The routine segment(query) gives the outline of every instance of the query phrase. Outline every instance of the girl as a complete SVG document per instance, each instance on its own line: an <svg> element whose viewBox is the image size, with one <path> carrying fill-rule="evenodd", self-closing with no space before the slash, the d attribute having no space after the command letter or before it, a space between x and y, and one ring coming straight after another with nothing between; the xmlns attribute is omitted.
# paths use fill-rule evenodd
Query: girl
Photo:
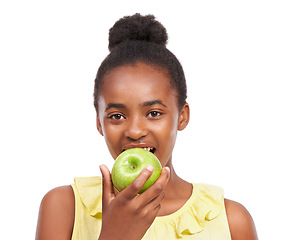
<svg viewBox="0 0 288 240"><path fill-rule="evenodd" d="M40 208L36 239L40 240L49 239L92 239L110 240L117 239L133 240L146 239L169 239L253 240L258 239L252 218L246 209L238 203L223 198L223 192L221 188L204 184L191 184L180 178L174 170L172 162L172 153L178 131L184 130L189 121L189 106L186 100L186 82L182 67L178 60L166 47L167 37L166 30L152 15L144 16L136 14L121 19L110 29L109 38L109 47L110 53L100 66L95 80L94 103L97 114L97 129L104 138L111 154L114 159L123 151L132 148L143 148L150 149L159 159L163 167L161 175L158 179L148 190L141 194L137 194L154 170L152 165L143 170L136 180L119 194L114 188L108 168L104 165L99 166L103 177L81 178L76 178L74 185L56 188L47 193L43 199Z"/></svg>

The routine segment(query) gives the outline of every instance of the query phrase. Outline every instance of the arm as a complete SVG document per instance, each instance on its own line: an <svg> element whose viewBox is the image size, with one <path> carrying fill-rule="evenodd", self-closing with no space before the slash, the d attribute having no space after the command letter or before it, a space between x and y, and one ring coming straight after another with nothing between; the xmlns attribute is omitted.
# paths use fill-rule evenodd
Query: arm
<svg viewBox="0 0 288 240"><path fill-rule="evenodd" d="M233 240L256 240L258 239L254 223L252 218L248 211L247 211L245 207L238 203L230 200L225 199L225 205L228 222L232 239Z"/></svg>
<svg viewBox="0 0 288 240"><path fill-rule="evenodd" d="M74 193L71 186L62 186L64 187L59 187L52 190L45 195L41 203L39 213L37 229L36 234L36 240L57 240L66 240L71 239L72 233L73 231L75 207Z"/></svg>

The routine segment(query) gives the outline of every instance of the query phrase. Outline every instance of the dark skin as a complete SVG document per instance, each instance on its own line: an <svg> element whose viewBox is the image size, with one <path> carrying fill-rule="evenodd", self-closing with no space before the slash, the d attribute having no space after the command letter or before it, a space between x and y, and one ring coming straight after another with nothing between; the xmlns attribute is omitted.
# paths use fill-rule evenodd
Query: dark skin
<svg viewBox="0 0 288 240"><path fill-rule="evenodd" d="M143 63L138 63L133 66L125 66L116 68L104 77L99 102L99 111L97 117L97 129L104 138L114 160L124 149L138 147L152 147L156 149L155 153L163 167L162 173L154 185L142 194L137 194L152 173L150 169L144 169L135 181L123 191L119 193L114 189L108 168L104 165L100 166L103 179L102 219L103 223L99 239L117 239L134 240L142 238L157 216L169 215L182 207L192 194L193 190L192 184L185 181L176 174L172 164L172 153L178 131L184 130L189 121L189 107L187 103L179 110L177 103L177 94L170 84L168 74L162 69L152 67ZM43 199L40 209L36 239L41 240L50 239L71 239L74 221L74 194L70 185L51 190ZM239 203L225 199L225 206L231 234L233 240L256 240L257 236L253 221L247 210ZM129 227L133 222L134 228Z"/></svg>

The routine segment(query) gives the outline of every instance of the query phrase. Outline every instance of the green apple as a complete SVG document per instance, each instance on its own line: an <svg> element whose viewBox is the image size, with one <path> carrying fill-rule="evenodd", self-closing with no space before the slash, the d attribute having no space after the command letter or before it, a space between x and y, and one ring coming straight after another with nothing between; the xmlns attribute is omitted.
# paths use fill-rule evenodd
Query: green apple
<svg viewBox="0 0 288 240"><path fill-rule="evenodd" d="M150 187L157 180L161 173L162 169L161 165L157 157L152 153L148 151L141 148L134 148L123 151L117 158L114 163L111 174L112 181L116 189L120 192L133 182L135 178L139 175L142 170L149 165L154 165L154 170L152 174L143 187L139 193L142 193Z"/></svg>

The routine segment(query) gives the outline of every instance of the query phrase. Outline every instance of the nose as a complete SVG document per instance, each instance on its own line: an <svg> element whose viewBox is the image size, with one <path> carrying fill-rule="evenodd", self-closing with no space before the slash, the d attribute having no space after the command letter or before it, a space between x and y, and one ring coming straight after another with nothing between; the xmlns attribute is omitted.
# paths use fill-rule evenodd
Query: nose
<svg viewBox="0 0 288 240"><path fill-rule="evenodd" d="M148 134L147 124L145 123L145 119L141 119L141 117L134 117L136 118L131 118L127 123L127 127L125 132L125 136L130 139L133 140L138 140L144 137Z"/></svg>

